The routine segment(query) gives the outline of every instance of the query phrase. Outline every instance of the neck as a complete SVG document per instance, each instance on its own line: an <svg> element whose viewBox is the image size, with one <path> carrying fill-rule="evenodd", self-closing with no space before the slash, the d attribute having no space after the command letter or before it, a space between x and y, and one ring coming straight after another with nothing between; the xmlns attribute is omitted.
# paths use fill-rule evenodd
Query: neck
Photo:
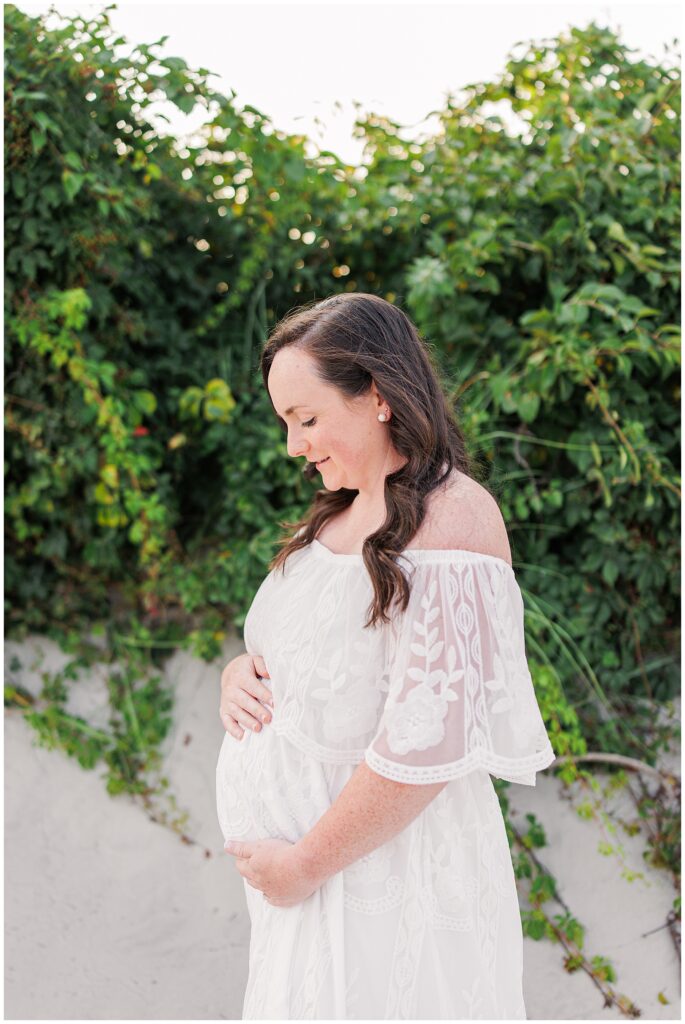
<svg viewBox="0 0 685 1024"><path fill-rule="evenodd" d="M408 461L405 457L389 449L379 469L373 473L373 483L364 482L359 486L357 495L350 506L354 519L367 521L378 519L378 526L384 521L386 515L385 496L385 477L400 468Z"/></svg>

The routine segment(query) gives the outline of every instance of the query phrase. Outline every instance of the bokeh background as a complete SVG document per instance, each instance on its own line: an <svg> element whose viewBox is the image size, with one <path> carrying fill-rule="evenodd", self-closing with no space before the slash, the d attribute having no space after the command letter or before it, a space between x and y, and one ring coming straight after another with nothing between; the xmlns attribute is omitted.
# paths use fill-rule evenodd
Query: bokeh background
<svg viewBox="0 0 685 1024"><path fill-rule="evenodd" d="M212 809L212 774L222 732L217 716L219 671L242 647L240 628L285 524L299 516L315 493L286 447L257 369L261 346L274 322L298 303L340 291L372 292L402 306L432 348L479 469L500 502L524 599L529 669L559 763L533 794L497 781L521 895L529 1017L677 1016L680 933L679 663L680 659L680 62L677 7L382 6L76 5L5 4L5 538L7 882L6 1014L12 1017L227 1017L236 1016L246 969L246 925L241 883L230 882ZM600 874L574 892L570 837L589 859Z"/></svg>

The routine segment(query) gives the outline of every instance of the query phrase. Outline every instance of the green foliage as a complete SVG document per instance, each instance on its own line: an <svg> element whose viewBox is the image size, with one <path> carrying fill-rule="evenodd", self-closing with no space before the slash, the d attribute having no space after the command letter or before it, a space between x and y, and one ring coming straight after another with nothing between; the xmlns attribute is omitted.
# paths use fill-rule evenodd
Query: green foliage
<svg viewBox="0 0 685 1024"><path fill-rule="evenodd" d="M239 628L284 523L301 513L315 492L291 459L256 370L260 348L271 325L295 303L338 290L370 291L402 304L429 340L473 448L501 503L525 600L527 636L537 693L558 754L583 753L588 745L654 760L642 726L645 714L677 690L679 522L679 72L633 60L614 33L594 25L511 55L499 80L468 86L463 104L448 100L436 137L408 142L399 125L373 114L356 122L365 143L365 167L348 167L332 153L310 154L304 137L278 132L263 113L211 90L206 69L192 71L181 58L156 57L159 41L119 58L106 10L89 20L68 18L53 30L6 4L7 64L6 80L6 610L10 637L36 629L63 636L100 623L117 652L143 652L158 663L177 644L210 659L219 654L229 621ZM155 739L144 710L150 694L132 689L125 672L111 693L132 752ZM205 107L207 123L185 144L163 134L154 105L164 97L184 111ZM519 135L504 126L515 115Z"/></svg>
<svg viewBox="0 0 685 1024"><path fill-rule="evenodd" d="M595 696L580 712L585 729L603 749L624 742L602 692L620 705L621 694L641 693L659 701L677 687L679 519L679 133L679 72L631 62L612 33L591 27L510 60L501 82L474 86L466 103L443 113L444 137L423 149L415 178L409 184L413 209L422 209L431 227L424 254L407 267L408 303L421 327L440 348L470 435L498 470L494 477L525 583L538 598L528 617L530 632L567 682L582 682ZM523 138L506 135L490 104L508 103L526 119Z"/></svg>

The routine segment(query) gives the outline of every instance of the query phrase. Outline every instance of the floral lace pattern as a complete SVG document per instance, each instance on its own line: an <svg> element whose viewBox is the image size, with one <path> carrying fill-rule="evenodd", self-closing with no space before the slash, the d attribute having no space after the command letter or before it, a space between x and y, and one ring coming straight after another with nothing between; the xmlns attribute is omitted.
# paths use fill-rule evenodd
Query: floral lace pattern
<svg viewBox="0 0 685 1024"><path fill-rule="evenodd" d="M522 933L514 874L503 820L490 773L530 784L553 757L525 661L522 602L512 570L501 560L460 552L404 552L414 565L410 605L379 630L362 629L373 592L360 556L338 556L315 544L288 559L285 574L270 573L253 601L244 627L247 650L265 657L274 698L273 721L259 733L247 731L241 741L224 736L216 771L217 811L223 838L283 838L296 843L332 805L362 760L381 774L399 781L448 783L404 831L329 879L305 901L292 908L273 908L258 890L244 884L252 928L243 1019L526 1019L522 990Z"/></svg>
<svg viewBox="0 0 685 1024"><path fill-rule="evenodd" d="M392 624L385 665L389 678L389 691L376 735L372 739L364 757L371 768L397 781L413 783L447 781L479 767L511 781L535 785L535 772L549 765L555 757L537 703L526 660L523 624L523 602L513 571L502 559L481 558L425 561L416 564L409 606Z"/></svg>

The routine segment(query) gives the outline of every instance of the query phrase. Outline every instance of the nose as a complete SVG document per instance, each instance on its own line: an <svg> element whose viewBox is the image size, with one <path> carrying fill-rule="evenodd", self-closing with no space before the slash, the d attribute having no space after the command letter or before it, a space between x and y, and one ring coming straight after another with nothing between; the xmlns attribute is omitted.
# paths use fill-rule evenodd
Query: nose
<svg viewBox="0 0 685 1024"><path fill-rule="evenodd" d="M305 454L309 450L309 446L305 438L293 431L293 432L288 431L287 446L288 456L295 457Z"/></svg>

